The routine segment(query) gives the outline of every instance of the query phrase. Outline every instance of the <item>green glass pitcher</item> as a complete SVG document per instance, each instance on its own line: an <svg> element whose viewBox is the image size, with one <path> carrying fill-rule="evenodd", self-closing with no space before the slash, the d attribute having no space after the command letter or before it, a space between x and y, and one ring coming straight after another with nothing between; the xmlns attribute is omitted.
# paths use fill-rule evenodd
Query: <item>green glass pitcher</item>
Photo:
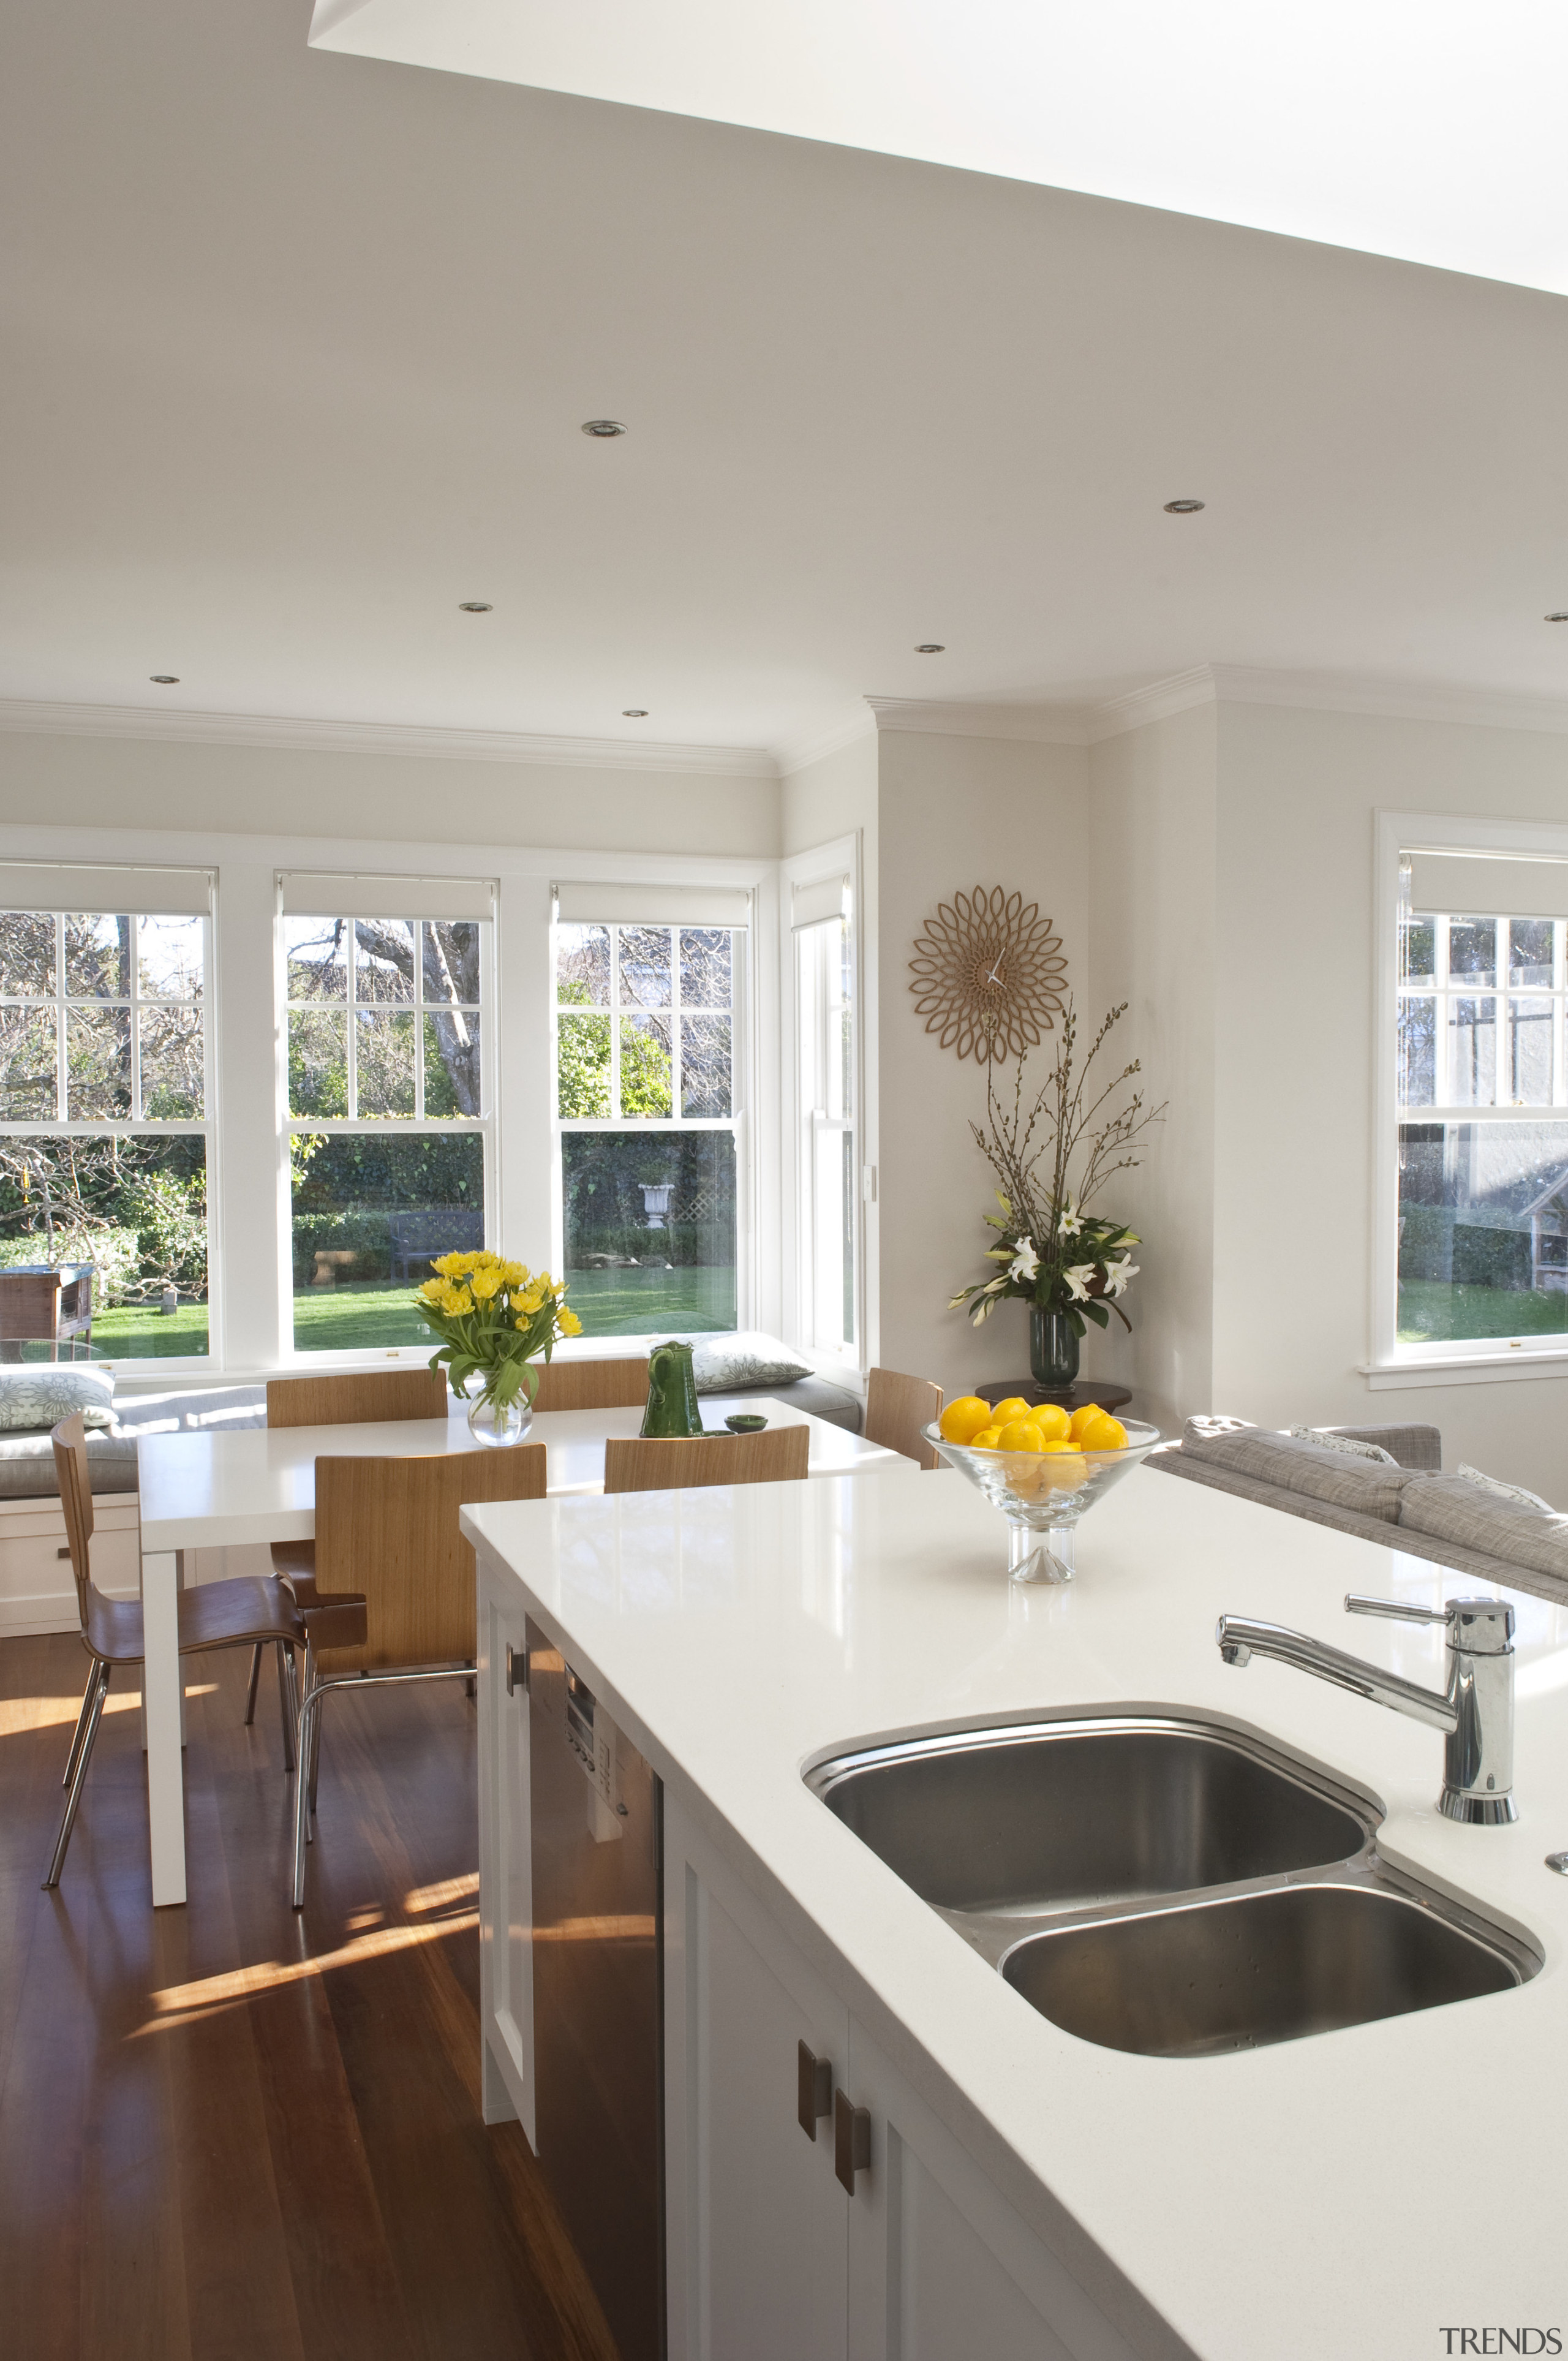
<svg viewBox="0 0 1568 2361"><path fill-rule="evenodd" d="M673 1340L652 1347L649 1357L649 1389L641 1434L646 1437L691 1437L702 1434L703 1429L695 1380L693 1349L689 1344Z"/></svg>

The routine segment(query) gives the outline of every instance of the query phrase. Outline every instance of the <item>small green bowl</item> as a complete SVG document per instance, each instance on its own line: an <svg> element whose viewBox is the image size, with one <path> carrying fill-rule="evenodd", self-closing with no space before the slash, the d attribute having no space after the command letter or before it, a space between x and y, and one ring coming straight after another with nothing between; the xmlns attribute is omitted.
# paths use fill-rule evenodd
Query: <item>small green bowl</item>
<svg viewBox="0 0 1568 2361"><path fill-rule="evenodd" d="M767 1417L760 1414L737 1413L727 1416L724 1423L733 1433L740 1434L756 1433L764 1429L769 1422Z"/></svg>

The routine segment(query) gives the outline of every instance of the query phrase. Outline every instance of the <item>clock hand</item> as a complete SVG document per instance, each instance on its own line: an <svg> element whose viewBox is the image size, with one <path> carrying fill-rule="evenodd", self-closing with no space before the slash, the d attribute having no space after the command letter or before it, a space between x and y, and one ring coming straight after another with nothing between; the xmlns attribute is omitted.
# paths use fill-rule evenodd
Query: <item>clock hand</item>
<svg viewBox="0 0 1568 2361"><path fill-rule="evenodd" d="M1002 963L1003 954L999 953L992 970L985 980L987 983L1001 983L1002 980L1000 973Z"/></svg>

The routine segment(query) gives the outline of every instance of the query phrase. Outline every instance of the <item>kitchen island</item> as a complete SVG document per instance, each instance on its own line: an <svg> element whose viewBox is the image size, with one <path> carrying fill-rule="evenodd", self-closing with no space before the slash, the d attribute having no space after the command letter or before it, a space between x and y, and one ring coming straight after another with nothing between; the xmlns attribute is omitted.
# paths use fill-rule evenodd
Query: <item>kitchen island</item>
<svg viewBox="0 0 1568 2361"><path fill-rule="evenodd" d="M916 2353L926 2361L1196 2355L1207 2361L1409 2361L1451 2350L1552 2351L1552 2341L1482 2345L1482 2328L1568 2333L1561 2227L1568 2181L1557 2102L1568 2059L1563 1972L1568 1886L1542 1860L1568 1843L1568 1610L1518 1594L1516 1826L1455 1827L1436 1813L1443 1747L1437 1732L1275 1664L1227 1668L1212 1636L1222 1611L1291 1624L1437 1689L1443 1684L1442 1631L1345 1618L1348 1590L1432 1605L1482 1587L1398 1553L1226 1496L1132 1474L1082 1524L1078 1582L1063 1589L1009 1586L1002 1522L957 1475L885 1477L616 1499L489 1505L463 1511L480 1559L481 1865L487 2114L532 2115L526 1700L514 1669L532 1618L663 1784L663 2077L668 2351L682 2361L827 2361ZM863 1740L1083 1710L1169 1708L1259 1731L1371 1805L1384 1859L1505 1928L1542 1964L1517 1988L1300 2039L1212 2057L1145 2057L1076 2037L1039 2014L808 1790L802 1772ZM837 2158L831 2115L806 2136L802 2044L854 2113Z"/></svg>

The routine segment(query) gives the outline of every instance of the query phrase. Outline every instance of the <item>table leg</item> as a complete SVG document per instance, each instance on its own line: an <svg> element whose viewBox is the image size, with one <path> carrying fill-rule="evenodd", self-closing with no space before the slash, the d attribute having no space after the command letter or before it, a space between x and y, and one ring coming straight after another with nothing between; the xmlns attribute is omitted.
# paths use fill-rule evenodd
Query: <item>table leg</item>
<svg viewBox="0 0 1568 2361"><path fill-rule="evenodd" d="M176 1553L144 1554L141 1565L145 1655L143 1678L153 1904L157 1906L181 1904L186 1900L181 1734L183 1696L178 1638L179 1562Z"/></svg>

